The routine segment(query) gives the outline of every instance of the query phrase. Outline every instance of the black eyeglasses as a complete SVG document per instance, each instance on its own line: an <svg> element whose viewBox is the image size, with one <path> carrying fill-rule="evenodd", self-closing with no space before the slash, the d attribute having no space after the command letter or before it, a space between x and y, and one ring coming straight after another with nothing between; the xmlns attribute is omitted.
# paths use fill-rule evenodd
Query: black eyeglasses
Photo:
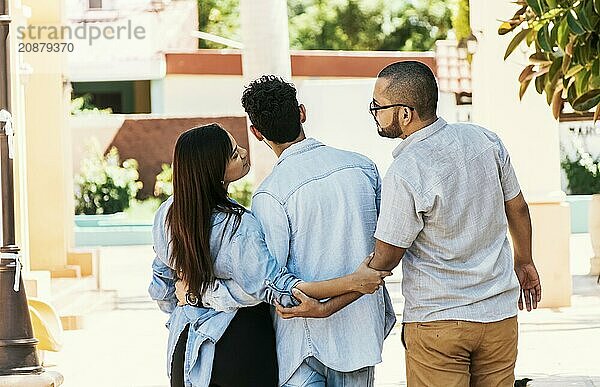
<svg viewBox="0 0 600 387"><path fill-rule="evenodd" d="M405 107L412 111L413 110L415 110L415 108L408 105L399 103L381 106L377 105L376 101L371 101L369 108L370 113L375 117L377 111L386 109L394 107Z"/></svg>

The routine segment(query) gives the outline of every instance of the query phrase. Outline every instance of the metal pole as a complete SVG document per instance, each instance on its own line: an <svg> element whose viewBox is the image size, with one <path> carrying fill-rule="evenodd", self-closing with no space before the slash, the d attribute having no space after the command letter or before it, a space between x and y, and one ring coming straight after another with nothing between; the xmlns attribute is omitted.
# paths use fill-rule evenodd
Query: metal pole
<svg viewBox="0 0 600 387"><path fill-rule="evenodd" d="M2 319L0 326L0 375L23 374L37 374L43 372L36 350L38 340L34 338L27 300L21 276L21 265L19 249L15 244L15 231L13 165L9 144L11 133L7 133L11 124L10 115L5 114L8 121L0 123L0 163L2 187L2 216L3 240L0 249L0 315ZM5 110L10 113L10 102L9 29L11 20L7 0L0 0L0 111Z"/></svg>

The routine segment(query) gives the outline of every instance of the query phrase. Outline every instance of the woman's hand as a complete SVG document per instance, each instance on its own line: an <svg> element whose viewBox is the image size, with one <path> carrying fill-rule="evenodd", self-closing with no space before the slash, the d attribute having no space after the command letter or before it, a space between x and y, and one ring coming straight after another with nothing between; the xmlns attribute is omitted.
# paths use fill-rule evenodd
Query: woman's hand
<svg viewBox="0 0 600 387"><path fill-rule="evenodd" d="M371 294L377 291L384 282L383 278L393 275L391 271L381 271L370 268L369 264L373 257L372 253L362 262L352 275L352 291L359 292L363 294Z"/></svg>
<svg viewBox="0 0 600 387"><path fill-rule="evenodd" d="M181 279L179 279L175 282L175 286L176 290L175 294L178 300L178 306L183 306L187 304L186 297L187 292L188 290L188 286L187 282Z"/></svg>
<svg viewBox="0 0 600 387"><path fill-rule="evenodd" d="M278 315L284 319L296 318L300 317L307 318L322 318L329 317L325 305L318 300L309 297L300 290L294 287L292 290L293 296L301 303L298 306L286 308L276 302L276 310Z"/></svg>

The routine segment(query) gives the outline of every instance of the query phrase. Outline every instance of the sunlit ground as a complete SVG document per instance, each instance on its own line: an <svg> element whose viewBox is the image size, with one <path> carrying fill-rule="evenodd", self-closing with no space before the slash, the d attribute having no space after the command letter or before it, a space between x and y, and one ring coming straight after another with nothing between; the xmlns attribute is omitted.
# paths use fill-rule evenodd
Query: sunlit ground
<svg viewBox="0 0 600 387"><path fill-rule="evenodd" d="M48 369L60 371L65 377L64 387L127 386L167 386L165 354L167 331L164 325L166 318L145 295L150 273L150 266L153 255L151 246L105 248L101 250L102 288L116 290L117 302L114 309L98 311L86 317L84 330L64 332L64 349L58 353L48 353L45 363L58 365ZM573 307L554 310L546 309L520 315L520 337L517 376L534 378L533 386L600 386L600 285L596 284L595 277L587 276L591 247L588 234L574 234L571 239L571 265L575 294L572 299ZM376 387L405 385L404 355L400 339L400 331L398 326L385 343L384 362L376 368ZM396 312L402 311L399 283L390 283L389 287L396 304Z"/></svg>

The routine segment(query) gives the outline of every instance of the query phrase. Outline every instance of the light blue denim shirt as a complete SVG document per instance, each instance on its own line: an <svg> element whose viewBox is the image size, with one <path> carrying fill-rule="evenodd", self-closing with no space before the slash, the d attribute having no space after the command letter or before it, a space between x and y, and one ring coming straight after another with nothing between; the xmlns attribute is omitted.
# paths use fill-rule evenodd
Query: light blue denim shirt
<svg viewBox="0 0 600 387"><path fill-rule="evenodd" d="M374 249L374 234L377 221L380 192L380 178L374 163L362 155L332 148L310 138L292 145L282 153L272 172L255 192L252 207L253 213L262 225L269 250L290 272L306 281L319 281L350 274ZM328 318L322 319L300 318L285 320L275 316L280 383L285 383L306 357L314 356L328 367L344 373L380 363L383 340L395 324L395 317L387 290L382 288L373 294L364 296Z"/></svg>
<svg viewBox="0 0 600 387"><path fill-rule="evenodd" d="M288 306L297 304L291 294L291 290L300 280L291 274L270 255L265 243L264 235L259 224L250 212L245 213L237 231L232 233L233 218L227 223L225 213L215 213L211 233L210 246L215 262L214 268L217 281L214 288L202 297L203 304L207 306L217 305L219 310L189 306L176 306L174 271L169 265L170 250L169 246L170 236L165 223L166 213L172 202L171 197L157 210L153 228L154 248L156 255L153 264L153 275L149 290L150 297L158 302L160 309L171 315L166 325L169 329L167 369L170 374L173 351L178 339L186 325L190 326L187 343L184 370L186 386L205 387L209 385L216 342L220 339L234 317L238 308L255 305L262 301L273 304L275 300Z"/></svg>
<svg viewBox="0 0 600 387"><path fill-rule="evenodd" d="M384 242L407 249L402 262L403 274L404 322L424 322L440 320L464 320L484 323L498 321L517 315L517 301L519 294L519 284L514 271L512 251L508 240L505 202L514 198L521 192L508 152L496 134L479 126L464 123L450 124L440 118L432 124L412 134L398 146L393 155L395 159L383 180L381 212L375 236Z"/></svg>

